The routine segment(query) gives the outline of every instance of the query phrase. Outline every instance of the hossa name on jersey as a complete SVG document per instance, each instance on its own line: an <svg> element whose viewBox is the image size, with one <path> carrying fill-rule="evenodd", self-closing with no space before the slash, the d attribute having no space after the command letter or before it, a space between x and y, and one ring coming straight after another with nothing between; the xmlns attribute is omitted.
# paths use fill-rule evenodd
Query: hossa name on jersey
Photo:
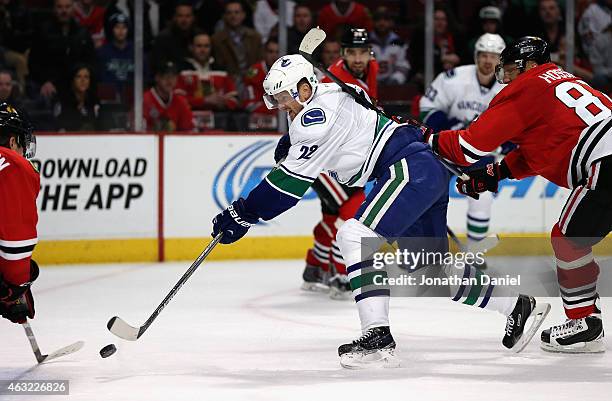
<svg viewBox="0 0 612 401"><path fill-rule="evenodd" d="M313 96L291 122L289 129L291 144L287 157L278 167L271 171L261 183L251 191L246 200L249 210L265 220L273 218L296 204L320 173L325 171L340 182L352 186L364 186L372 174L385 145L396 129L402 125L360 105L334 83L323 83L316 87ZM408 154L426 149L426 145L422 141L422 132L415 128L414 133L406 135L397 153ZM357 86L352 85L359 93L364 91Z"/></svg>
<svg viewBox="0 0 612 401"><path fill-rule="evenodd" d="M486 110L490 102L505 86L500 84L494 79L490 87L481 85L477 78L477 65L465 65L439 74L427 89L425 94L420 101L420 112L422 121L437 131L442 129L463 128ZM440 117L435 116L435 112L442 112L444 120L440 122Z"/></svg>

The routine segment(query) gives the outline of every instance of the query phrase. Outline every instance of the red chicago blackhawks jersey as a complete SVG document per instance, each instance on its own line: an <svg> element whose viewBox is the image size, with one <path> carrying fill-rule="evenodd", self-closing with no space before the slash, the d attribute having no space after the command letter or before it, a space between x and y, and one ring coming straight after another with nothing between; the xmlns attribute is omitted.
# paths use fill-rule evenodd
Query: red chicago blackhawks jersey
<svg viewBox="0 0 612 401"><path fill-rule="evenodd" d="M438 137L439 153L447 159L464 166L472 164L508 140L516 144L518 148L509 153L505 160L514 178L518 178L539 175L561 186L572 188L582 184L588 176L588 170L592 162L612 153L612 124L611 111L612 101L608 97L551 62L525 71L508 85L491 101L488 109L465 130L441 131Z"/></svg>
<svg viewBox="0 0 612 401"><path fill-rule="evenodd" d="M38 172L28 160L14 151L4 147L0 147L0 273L5 281L18 285L22 284L30 279L30 260L34 247L38 241L36 228L38 217L36 202L40 187L40 180Z"/></svg>
<svg viewBox="0 0 612 401"><path fill-rule="evenodd" d="M152 88L143 95L143 112L146 123L146 129L152 131L189 131L194 129L193 115L189 104L184 96L177 94L172 94L167 104L160 98L155 88Z"/></svg>
<svg viewBox="0 0 612 401"><path fill-rule="evenodd" d="M206 103L206 97L214 93L222 95L233 92L236 93L235 99L229 99L225 101L225 109L233 110L238 107L237 97L237 90L235 84L230 76L224 71L211 71L203 73L193 70L183 70L178 77L175 93L185 96L187 100L193 109L214 109L212 105Z"/></svg>
<svg viewBox="0 0 612 401"><path fill-rule="evenodd" d="M377 78L379 66L376 60L372 59L369 61L364 79L355 78L347 68L343 59L339 59L327 69L341 80L346 83L357 85L364 89L371 99L378 99L377 82ZM325 83L334 81L325 76L321 81Z"/></svg>
<svg viewBox="0 0 612 401"><path fill-rule="evenodd" d="M268 68L265 61L260 61L249 68L243 79L243 81L246 93L246 98L244 101L245 108L250 112L254 113L277 114L277 110L270 110L264 105L263 98L264 93L263 88L263 82L268 71Z"/></svg>

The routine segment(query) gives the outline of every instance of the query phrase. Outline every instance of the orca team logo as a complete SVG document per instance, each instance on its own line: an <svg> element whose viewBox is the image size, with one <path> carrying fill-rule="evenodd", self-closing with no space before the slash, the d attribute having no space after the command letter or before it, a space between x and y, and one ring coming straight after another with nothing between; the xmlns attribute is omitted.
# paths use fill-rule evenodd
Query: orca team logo
<svg viewBox="0 0 612 401"><path fill-rule="evenodd" d="M215 204L222 211L235 200L241 197L246 198L252 189L258 185L274 167L274 161L273 154L277 141L275 140L265 139L267 140L259 140L245 147L241 148L233 155L228 155L228 159L222 166L216 174L213 182L212 193ZM310 189L302 198L302 200L316 199L317 195Z"/></svg>
<svg viewBox="0 0 612 401"><path fill-rule="evenodd" d="M322 109L318 108L314 108L309 110L302 115L301 121L302 125L306 127L317 124L321 124L325 123L326 119L325 113Z"/></svg>
<svg viewBox="0 0 612 401"><path fill-rule="evenodd" d="M281 62L281 67L286 67L290 65L291 63L290 59L282 59Z"/></svg>

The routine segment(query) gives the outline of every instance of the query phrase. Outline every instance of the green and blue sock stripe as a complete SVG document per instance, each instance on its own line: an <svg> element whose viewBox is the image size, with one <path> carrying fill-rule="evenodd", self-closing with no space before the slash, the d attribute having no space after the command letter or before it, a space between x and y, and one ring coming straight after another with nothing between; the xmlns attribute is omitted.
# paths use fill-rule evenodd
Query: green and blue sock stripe
<svg viewBox="0 0 612 401"><path fill-rule="evenodd" d="M354 299L358 302L363 299L378 296L390 296L390 290L388 286L379 284L375 284L375 281L381 282L388 277L387 273L384 269L373 268L373 260L367 260L358 263L347 268L347 272Z"/></svg>
<svg viewBox="0 0 612 401"><path fill-rule="evenodd" d="M487 287L482 298L481 295L483 292L483 285L480 284L483 273L477 269L466 265L464 269L463 279L473 278L477 279L477 285L471 285L461 284L456 294L452 299L453 301L462 303L468 305L475 305L480 298L481 300L477 307L483 308L488 304L494 288L494 285L490 284L485 287Z"/></svg>
<svg viewBox="0 0 612 401"><path fill-rule="evenodd" d="M364 225L374 230L380 221L404 188L409 183L409 178L408 165L406 159L401 159L390 166L390 177L385 183L377 194L372 199L359 219Z"/></svg>
<svg viewBox="0 0 612 401"><path fill-rule="evenodd" d="M273 187L280 192L298 199L300 199L316 179L292 172L281 164L278 168L273 169L266 177L266 181Z"/></svg>
<svg viewBox="0 0 612 401"><path fill-rule="evenodd" d="M481 240L485 238L487 234L489 226L489 218L477 218L468 214L467 219L467 234L470 239L477 241Z"/></svg>

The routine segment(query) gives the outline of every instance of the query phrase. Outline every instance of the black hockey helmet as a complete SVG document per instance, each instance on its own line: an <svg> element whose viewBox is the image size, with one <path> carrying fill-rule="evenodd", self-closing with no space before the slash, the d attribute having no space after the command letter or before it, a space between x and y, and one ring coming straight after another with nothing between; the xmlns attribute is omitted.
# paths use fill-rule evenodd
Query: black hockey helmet
<svg viewBox="0 0 612 401"><path fill-rule="evenodd" d="M547 42L538 37L532 36L526 36L519 39L513 45L505 47L500 56L500 62L496 69L496 77L499 83L503 83L504 73L504 65L515 64L521 73L524 72L528 60L534 61L540 65L550 62L550 51Z"/></svg>
<svg viewBox="0 0 612 401"><path fill-rule="evenodd" d="M30 158L34 156L36 151L36 139L33 133L33 127L24 112L18 110L14 107L4 101L3 103L0 103L0 136L1 140L0 144L5 144L8 138L15 136L19 146L23 148L27 158Z"/></svg>
<svg viewBox="0 0 612 401"><path fill-rule="evenodd" d="M370 42L367 30L362 28L351 28L346 30L342 36L341 41L341 48L367 48L371 47L371 42Z"/></svg>

